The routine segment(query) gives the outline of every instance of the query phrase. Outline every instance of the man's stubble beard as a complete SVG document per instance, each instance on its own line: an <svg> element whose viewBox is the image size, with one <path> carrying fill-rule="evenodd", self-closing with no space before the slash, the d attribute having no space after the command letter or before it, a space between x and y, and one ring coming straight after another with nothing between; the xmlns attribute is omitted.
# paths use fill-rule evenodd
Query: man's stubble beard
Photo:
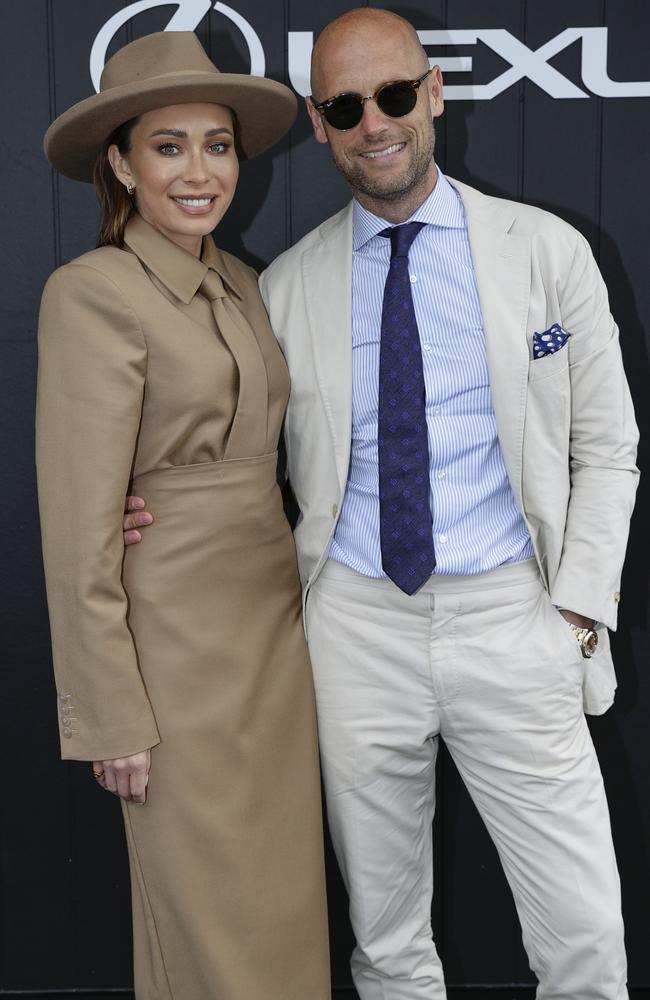
<svg viewBox="0 0 650 1000"><path fill-rule="evenodd" d="M330 151L335 165L354 192L375 200L394 202L410 194L426 177L433 159L435 144L435 133L432 122L427 142L418 148L406 170L402 175L381 181L370 180L364 172L361 165L357 166L340 157L330 144Z"/></svg>

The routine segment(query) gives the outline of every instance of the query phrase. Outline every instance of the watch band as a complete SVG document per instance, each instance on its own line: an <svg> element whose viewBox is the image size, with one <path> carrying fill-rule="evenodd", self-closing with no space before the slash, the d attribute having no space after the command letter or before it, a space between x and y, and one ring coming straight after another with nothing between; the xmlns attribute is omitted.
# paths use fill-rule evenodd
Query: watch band
<svg viewBox="0 0 650 1000"><path fill-rule="evenodd" d="M567 620L567 624L578 641L584 658L591 658L595 653L598 643L598 635L594 628L581 627Z"/></svg>

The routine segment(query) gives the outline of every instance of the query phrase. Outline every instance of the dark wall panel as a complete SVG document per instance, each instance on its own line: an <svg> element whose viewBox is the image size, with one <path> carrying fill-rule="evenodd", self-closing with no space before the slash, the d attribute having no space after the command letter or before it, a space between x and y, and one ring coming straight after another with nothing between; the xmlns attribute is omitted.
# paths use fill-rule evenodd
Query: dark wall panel
<svg viewBox="0 0 650 1000"><path fill-rule="evenodd" d="M48 632L42 580L33 481L33 417L35 353L35 317L42 285L55 263L56 219L53 210L53 180L40 152L41 136L51 114L50 6L44 0L13 11L10 19L3 16L3 40L7 53L2 72L3 121L1 147L3 241L0 251L0 271L3 283L3 316L0 332L0 439L3 469L3 529L0 549L2 596L0 603L0 634L2 638L3 697L2 740L4 817L2 822L1 885L2 985L20 986L29 980L34 963L32 919L26 917L28 898L38 905L43 928L49 928L48 967L42 972L49 982L70 981L70 968L61 951L70 915L70 886L67 869L59 860L70 855L66 776L53 755L57 753L53 688L48 661Z"/></svg>
<svg viewBox="0 0 650 1000"><path fill-rule="evenodd" d="M131 6L126 0L35 0L3 6L1 78L4 126L0 143L3 238L0 253L3 320L0 330L0 442L2 446L4 515L0 557L3 735L0 927L0 994L29 990L122 989L131 982L128 874L119 806L95 787L87 766L60 763L33 475L33 422L36 318L41 289L52 268L95 244L97 213L92 189L54 176L41 155L42 134L53 116L91 92L89 57L92 42L109 17ZM648 179L650 175L650 97L598 97L583 84L581 40L577 39L548 60L565 80L588 96L554 99L537 83L521 78L491 100L450 99L437 126L437 159L446 172L492 193L533 202L570 220L588 237L608 283L641 428L650 425L647 330L650 314L648 270ZM642 477L623 586L620 629L614 639L620 689L614 710L590 724L606 780L621 871L632 985L649 985L650 783L647 513L650 488ZM439 763L438 812L434 828L436 884L432 921L450 984L530 982L514 909L495 851L444 749ZM238 195L216 236L219 243L259 268L347 202L348 193L325 148L315 143L301 97L301 111L293 131L272 154L242 165ZM608 28L607 72L613 82L650 78L647 54L650 6L642 0L566 0L562 5L530 0L435 0L376 4L401 13L421 31L504 29L534 52L568 28ZM228 7L246 19L261 41L268 75L303 87L309 38L301 35L303 59L297 61L297 32L317 34L331 18L355 5L341 0L326 0L317 7L297 0L233 0ZM219 4L194 26L213 59L225 71L249 71L249 54L243 35ZM466 42L426 46L431 58L472 58L472 72L448 72L448 87L487 84L510 67L485 41ZM352 943L341 877L328 850L333 977L337 987L350 988L348 958ZM196 0L144 8L117 32L108 53L133 38L166 27L172 17L197 8ZM648 445L642 439L640 465L647 470Z"/></svg>
<svg viewBox="0 0 650 1000"><path fill-rule="evenodd" d="M647 345L650 322L650 284L648 280L648 178L650 174L650 146L646 140L650 126L650 101L638 99L602 100L600 225L596 236L600 264L609 288L612 310L619 324L627 372L642 433L639 456L642 474L623 581L625 599L621 606L621 626L612 641L620 684L615 711L596 721L592 729L606 779L621 876L631 982L650 981L646 944L650 939L650 907L641 901L639 886L650 886L650 759L647 721L650 716L650 650L648 640L648 576L650 484L649 480L650 374ZM609 76L616 80L643 80L649 78L647 53L648 11L646 5L635 2L620 6L610 1L605 6L610 35Z"/></svg>

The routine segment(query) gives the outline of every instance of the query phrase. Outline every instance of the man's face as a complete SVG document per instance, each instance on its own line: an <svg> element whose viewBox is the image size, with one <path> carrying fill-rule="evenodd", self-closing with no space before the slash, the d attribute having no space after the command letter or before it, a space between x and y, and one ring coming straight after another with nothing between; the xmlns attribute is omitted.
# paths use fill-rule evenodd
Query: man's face
<svg viewBox="0 0 650 1000"><path fill-rule="evenodd" d="M383 113L374 100L365 101L362 122L348 131L337 130L324 120L308 98L308 108L317 141L329 144L334 162L353 190L365 202L396 202L413 197L422 188L422 201L435 184L433 119L443 111L442 84L440 70L436 67L419 88L415 108L405 117L393 118ZM383 31L372 25L343 33L327 41L322 50L315 79L314 101L318 102L342 93L372 94L383 84L394 81L418 79L426 69L421 52L406 35Z"/></svg>

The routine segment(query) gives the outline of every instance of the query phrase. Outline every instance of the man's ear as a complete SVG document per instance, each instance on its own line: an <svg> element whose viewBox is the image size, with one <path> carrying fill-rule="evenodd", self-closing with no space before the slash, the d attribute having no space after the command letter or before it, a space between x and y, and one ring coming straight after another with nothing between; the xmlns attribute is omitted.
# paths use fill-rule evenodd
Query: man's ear
<svg viewBox="0 0 650 1000"><path fill-rule="evenodd" d="M436 65L432 68L430 76L424 82L427 87L431 109L432 117L435 118L440 116L444 112L443 80L440 66Z"/></svg>
<svg viewBox="0 0 650 1000"><path fill-rule="evenodd" d="M118 180L125 186L131 184L135 186L135 180L132 174L128 160L120 151L116 144L112 144L107 151L107 156L110 164Z"/></svg>
<svg viewBox="0 0 650 1000"><path fill-rule="evenodd" d="M315 108L311 96L305 98L307 108L311 121L315 138L320 143L327 144L328 140L324 125L324 121L322 117Z"/></svg>

